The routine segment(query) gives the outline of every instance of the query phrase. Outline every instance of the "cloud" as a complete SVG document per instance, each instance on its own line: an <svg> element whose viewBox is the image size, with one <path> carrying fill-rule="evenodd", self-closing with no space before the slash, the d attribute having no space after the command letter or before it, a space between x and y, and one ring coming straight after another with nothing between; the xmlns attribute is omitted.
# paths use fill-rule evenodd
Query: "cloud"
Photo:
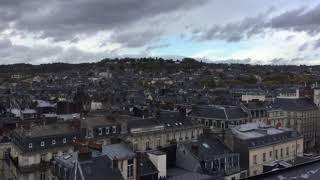
<svg viewBox="0 0 320 180"><path fill-rule="evenodd" d="M225 40L229 42L237 42L243 39L247 39L255 35L264 35L265 31L270 29L279 30L283 30L299 32L305 32L311 35L315 35L320 33L320 5L319 5L309 9L304 8L300 8L285 12L278 15L272 15L274 10L269 10L264 13L258 15L253 17L248 17L236 22L230 23L223 25L214 25L210 28L201 32L199 30L195 31L194 35L195 39L202 40L207 40L220 39ZM292 37L288 37L289 41Z"/></svg>
<svg viewBox="0 0 320 180"><path fill-rule="evenodd" d="M320 39L319 39L315 41L314 45L314 49L316 49L320 48Z"/></svg>
<svg viewBox="0 0 320 180"><path fill-rule="evenodd" d="M4 24L2 28L9 28L9 23L16 29L23 31L41 33L43 37L50 37L58 41L73 39L78 34L91 34L105 30L117 30L130 27L131 24L164 14L167 14L174 11L186 11L207 1L205 0L196 1L190 0L164 0L160 1L146 0L73 0L66 1L64 0L46 1L31 0L23 1L13 0L13 1L6 0L0 2L0 21Z"/></svg>
<svg viewBox="0 0 320 180"><path fill-rule="evenodd" d="M11 40L5 39L0 39L0 62L3 62L4 64L23 63L27 62L29 63L36 64L56 62L67 62L72 63L89 62L101 60L105 57L115 56L117 55L110 52L100 53L93 53L85 52L76 48L67 48L65 49L61 47L57 46L50 46L38 45L30 47L19 45L12 44Z"/></svg>
<svg viewBox="0 0 320 180"><path fill-rule="evenodd" d="M300 52L306 50L308 48L309 44L307 43L305 43L301 45L298 49Z"/></svg>
<svg viewBox="0 0 320 180"><path fill-rule="evenodd" d="M146 47L146 51L150 51L156 49L160 49L169 47L171 45L168 43L164 44L151 45Z"/></svg>

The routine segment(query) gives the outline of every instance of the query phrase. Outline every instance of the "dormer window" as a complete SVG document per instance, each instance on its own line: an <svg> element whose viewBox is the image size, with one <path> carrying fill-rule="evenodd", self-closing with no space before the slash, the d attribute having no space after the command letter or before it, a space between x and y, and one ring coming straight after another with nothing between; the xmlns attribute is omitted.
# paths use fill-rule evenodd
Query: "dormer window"
<svg viewBox="0 0 320 180"><path fill-rule="evenodd" d="M52 145L55 145L56 143L56 141L54 140L52 140Z"/></svg>
<svg viewBox="0 0 320 180"><path fill-rule="evenodd" d="M41 141L41 147L44 147L45 143L44 141Z"/></svg>
<svg viewBox="0 0 320 180"><path fill-rule="evenodd" d="M76 140L76 136L74 137L73 138L73 142L77 141Z"/></svg>
<svg viewBox="0 0 320 180"><path fill-rule="evenodd" d="M98 128L98 134L101 135L102 135L102 128Z"/></svg>
<svg viewBox="0 0 320 180"><path fill-rule="evenodd" d="M63 144L67 143L66 142L66 138L63 138Z"/></svg>
<svg viewBox="0 0 320 180"><path fill-rule="evenodd" d="M110 132L109 133L110 129L111 128L107 127L105 128L107 136Z"/></svg>
<svg viewBox="0 0 320 180"><path fill-rule="evenodd" d="M29 148L32 148L32 143L29 143Z"/></svg>

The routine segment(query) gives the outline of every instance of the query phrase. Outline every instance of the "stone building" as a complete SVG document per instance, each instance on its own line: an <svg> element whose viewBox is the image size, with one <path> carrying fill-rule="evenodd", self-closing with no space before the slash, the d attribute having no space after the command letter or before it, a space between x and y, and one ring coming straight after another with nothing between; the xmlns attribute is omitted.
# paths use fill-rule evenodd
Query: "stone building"
<svg viewBox="0 0 320 180"><path fill-rule="evenodd" d="M127 124L127 134L122 139L131 143L135 151L146 151L153 150L169 146L178 142L189 141L198 138L203 132L203 126L193 122L188 118L184 116L179 112L175 111L161 111L157 118L139 118L127 116L128 117L123 117L122 121L125 121Z"/></svg>
<svg viewBox="0 0 320 180"><path fill-rule="evenodd" d="M191 172L196 172L210 175L214 177L222 177L226 180L233 180L247 177L246 176L246 170L241 171L240 166L240 161L239 153L233 153L230 149L217 139L213 137L203 137L198 140L190 142L180 143L178 145L176 153L177 159L176 161L177 167L187 170Z"/></svg>
<svg viewBox="0 0 320 180"><path fill-rule="evenodd" d="M242 124L249 122L250 118L248 115L241 107L237 106L223 106L213 105L211 106L196 106L192 107L192 111L190 115L189 114L190 119L203 125L208 128L209 128L215 133L221 133L225 130L229 128L229 126L237 125Z"/></svg>
<svg viewBox="0 0 320 180"><path fill-rule="evenodd" d="M261 174L265 172L271 168L272 164L283 163L281 164L292 165L298 156L303 156L303 142L304 144L303 136L298 132L286 129L278 129L268 126L264 124L254 123L250 123L246 124L243 124L232 128L227 132L225 141L228 146L235 152L240 152L240 164L242 168L247 168L249 176L253 176Z"/></svg>
<svg viewBox="0 0 320 180"><path fill-rule="evenodd" d="M35 126L29 128L31 129L25 129L19 128L13 131L11 136L12 142L12 147L10 151L10 169L14 177L20 180L32 180L36 179L45 180L49 179L50 173L48 169L50 165L51 160L58 156L68 153L73 152L73 143L75 140L84 138L84 131L78 127L74 126L71 124L53 124L55 125Z"/></svg>
<svg viewBox="0 0 320 180"><path fill-rule="evenodd" d="M274 103L274 107L278 107L281 109L280 114L286 115L287 117L283 122L279 121L275 127L284 127L291 128L301 133L304 137L304 148L308 150L309 149L314 148L317 142L317 137L319 137L319 129L320 113L319 109L313 102L313 101L306 98L290 99L280 98L282 99L276 99Z"/></svg>

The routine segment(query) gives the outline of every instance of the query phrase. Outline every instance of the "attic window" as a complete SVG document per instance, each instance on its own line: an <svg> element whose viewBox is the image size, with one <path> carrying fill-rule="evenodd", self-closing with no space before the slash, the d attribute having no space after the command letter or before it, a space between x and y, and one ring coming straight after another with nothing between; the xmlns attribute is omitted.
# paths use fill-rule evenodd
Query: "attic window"
<svg viewBox="0 0 320 180"><path fill-rule="evenodd" d="M178 126L178 123L175 123L176 126Z"/></svg>
<svg viewBox="0 0 320 180"><path fill-rule="evenodd" d="M67 143L66 142L66 138L63 138L63 144Z"/></svg>
<svg viewBox="0 0 320 180"><path fill-rule="evenodd" d="M54 140L52 140L52 145L55 145L56 143L56 141Z"/></svg>
<svg viewBox="0 0 320 180"><path fill-rule="evenodd" d="M29 148L32 148L32 143L29 143Z"/></svg>
<svg viewBox="0 0 320 180"><path fill-rule="evenodd" d="M98 131L99 135L102 135L102 128L99 128Z"/></svg>
<svg viewBox="0 0 320 180"><path fill-rule="evenodd" d="M180 121L179 124L179 125L183 125Z"/></svg>
<svg viewBox="0 0 320 180"><path fill-rule="evenodd" d="M42 148L45 144L44 141L41 141L41 146Z"/></svg>
<svg viewBox="0 0 320 180"><path fill-rule="evenodd" d="M170 127L170 124L167 124L168 127Z"/></svg>
<svg viewBox="0 0 320 180"><path fill-rule="evenodd" d="M109 127L104 128L106 129L106 133L108 136L109 132Z"/></svg>

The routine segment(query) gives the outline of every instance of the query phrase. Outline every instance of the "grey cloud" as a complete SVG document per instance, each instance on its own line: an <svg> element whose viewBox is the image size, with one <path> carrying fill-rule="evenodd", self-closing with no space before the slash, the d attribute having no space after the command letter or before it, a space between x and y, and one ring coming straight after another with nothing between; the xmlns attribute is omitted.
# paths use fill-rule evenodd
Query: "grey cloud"
<svg viewBox="0 0 320 180"><path fill-rule="evenodd" d="M315 41L314 45L314 49L316 49L320 48L320 39L319 39Z"/></svg>
<svg viewBox="0 0 320 180"><path fill-rule="evenodd" d="M287 37L286 40L288 41L292 40L295 36L293 35L291 35Z"/></svg>
<svg viewBox="0 0 320 180"><path fill-rule="evenodd" d="M262 33L265 22L263 21L265 14L262 14L256 17L246 18L239 22L232 23L221 26L215 25L208 30L208 31L203 33L198 30L196 35L195 34L195 39L203 40L218 39L223 39L229 42L234 42L239 41L244 38L248 38L255 34Z"/></svg>
<svg viewBox="0 0 320 180"><path fill-rule="evenodd" d="M166 48L170 46L170 44L160 44L156 45L151 45L147 47L146 46L146 51L150 51L156 49Z"/></svg>
<svg viewBox="0 0 320 180"><path fill-rule="evenodd" d="M301 45L301 46L297 49L301 52L307 49L309 45L308 43L305 43Z"/></svg>
<svg viewBox="0 0 320 180"><path fill-rule="evenodd" d="M107 56L109 57L116 56L110 52L100 53L94 53L84 52L76 48L72 48L64 49L60 47L56 46L38 46L30 47L19 45L15 45L10 42L11 41L6 39L4 40L0 40L0 64L26 63L25 62L36 64L46 63L53 62L65 62L74 63L94 61L100 60Z"/></svg>
<svg viewBox="0 0 320 180"><path fill-rule="evenodd" d="M121 43L123 46L131 48L134 48L143 46L149 42L150 43L151 41L155 41L160 37L162 33L160 30L154 29L148 29L150 30L142 31L143 32L135 31L125 31L113 34L111 37L111 41Z"/></svg>
<svg viewBox="0 0 320 180"><path fill-rule="evenodd" d="M306 32L312 35L318 34L320 31L320 5L310 9L301 8L285 12L279 15L270 18L269 16L272 11L268 11L255 17L246 18L241 21L227 24L223 25L213 25L210 29L204 30L200 33L194 34L194 37L199 40L223 39L230 42L235 41L239 41L243 39L249 38L254 35L263 35L266 29L274 29L291 30L299 32ZM288 37L287 40L289 40L293 37Z"/></svg>
<svg viewBox="0 0 320 180"><path fill-rule="evenodd" d="M277 28L289 30L299 31L303 31L307 32L311 34L318 33L320 32L320 5L317 6L312 9L308 10L304 8L302 8L291 11L286 12L282 14L271 19L270 23L268 24L273 28Z"/></svg>
<svg viewBox="0 0 320 180"><path fill-rule="evenodd" d="M172 12L182 10L188 10L206 2L208 0L201 0L197 1L191 0L163 0L159 1L153 0L67 0L42 1L34 0L23 1L13 0L12 2L8 0L0 1L0 22L8 27L8 23L14 22L16 28L20 30L31 32L42 33L43 37L51 37L58 41L73 39L74 36L78 34L89 34L104 30L114 30L119 31L130 27L130 25L139 21Z"/></svg>

